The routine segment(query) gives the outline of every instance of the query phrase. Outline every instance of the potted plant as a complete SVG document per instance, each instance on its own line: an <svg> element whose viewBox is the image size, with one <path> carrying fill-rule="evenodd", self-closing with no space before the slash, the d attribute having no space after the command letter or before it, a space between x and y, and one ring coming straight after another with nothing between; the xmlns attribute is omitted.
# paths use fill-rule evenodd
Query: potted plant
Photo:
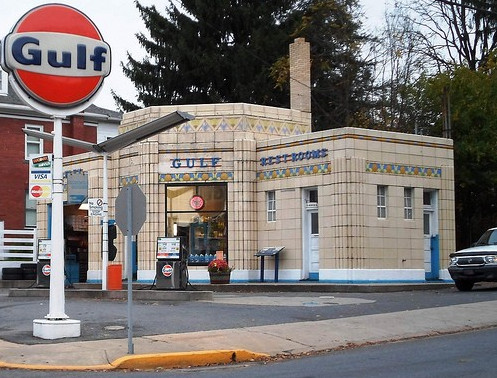
<svg viewBox="0 0 497 378"><path fill-rule="evenodd" d="M210 278L210 284L226 284L230 283L230 274L232 269L225 260L215 259L210 262L208 266L208 270Z"/></svg>

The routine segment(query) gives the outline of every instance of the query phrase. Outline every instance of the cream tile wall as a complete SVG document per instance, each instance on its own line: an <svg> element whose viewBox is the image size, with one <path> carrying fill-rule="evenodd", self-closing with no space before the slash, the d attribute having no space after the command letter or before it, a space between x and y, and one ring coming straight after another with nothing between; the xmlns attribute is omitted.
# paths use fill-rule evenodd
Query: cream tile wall
<svg viewBox="0 0 497 378"><path fill-rule="evenodd" d="M228 189L228 241L230 265L243 272L258 272L260 261L254 255L259 249L269 246L286 246L280 258L280 271L300 279L303 267L303 229L304 191L310 188L318 189L319 205L319 219L320 275L332 280L338 272L351 271L370 272L360 275L372 278L382 269L404 278L406 271L423 271L423 189L437 190L441 257L440 266L446 266L448 254L453 250L455 233L452 142L446 139L349 128L310 133L310 115L298 111L245 104L205 105L152 107L125 114L121 128L123 132L176 110L184 111L195 115L195 120L112 154L109 161L109 218L115 218L114 202L121 186L137 182L147 197L147 219L138 236L138 270L152 274L155 268L156 238L165 234L165 188L167 183L226 182ZM64 159L64 169L83 169L89 172L90 197L101 196L102 176L102 158L90 153ZM100 266L100 221L94 218L89 225L89 277L98 278ZM217 167L172 168L172 159L196 158L221 158ZM378 219L376 213L376 185L386 185L388 189L388 219ZM414 187L414 220L404 220L403 196L404 187ZM269 189L276 192L277 222L268 222L266 218L266 193ZM262 165L262 160L278 156L287 156L287 162ZM118 250L124 251L124 239L118 231ZM39 230L45 230L46 215L40 215ZM274 269L274 259L266 259L267 270ZM115 263L123 263L124 253L119 253ZM293 162L292 153L303 154ZM205 271L205 267L192 267L191 270Z"/></svg>
<svg viewBox="0 0 497 378"><path fill-rule="evenodd" d="M304 138L288 138L258 143L259 156L288 153L288 151L301 149L328 148L329 172L316 177L283 178L285 175L258 174L259 178L266 177L258 182L259 202L264 201L264 191L288 187L301 188L318 184L320 231L320 270L360 269L373 271L377 269L416 270L424 269L423 236L423 189L436 189L439 194L439 228L441 244L440 263L442 268L447 265L447 257L454 245L454 220L453 165L452 142L443 139L357 129L346 128L308 135ZM377 219L376 196L377 185L386 185L388 189L388 219ZM404 187L414 187L414 220L404 220ZM301 241L297 244L289 243L299 253L292 253L293 262L284 254L283 265L294 266L302 263ZM261 228L259 234L259 240L266 244L275 231ZM381 169L370 169L374 161ZM301 226L295 229L301 240ZM259 204L259 211L265 211L263 204ZM300 198L295 195L295 202L299 203ZM284 201L279 201L277 205L284 206ZM260 213L259 218L263 222L264 218ZM278 230L281 226L273 225Z"/></svg>

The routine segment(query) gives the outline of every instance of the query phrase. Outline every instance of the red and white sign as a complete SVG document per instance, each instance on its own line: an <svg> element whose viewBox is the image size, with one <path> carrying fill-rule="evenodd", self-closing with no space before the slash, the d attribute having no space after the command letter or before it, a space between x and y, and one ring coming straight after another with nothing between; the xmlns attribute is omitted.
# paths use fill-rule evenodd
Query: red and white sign
<svg viewBox="0 0 497 378"><path fill-rule="evenodd" d="M190 202L190 206L195 210L200 210L204 207L205 203L204 199L200 196L199 195L195 195L191 198Z"/></svg>
<svg viewBox="0 0 497 378"><path fill-rule="evenodd" d="M167 264L162 267L162 274L166 277L171 277L173 272L173 269L171 265Z"/></svg>
<svg viewBox="0 0 497 378"><path fill-rule="evenodd" d="M50 276L51 270L51 266L48 264L47 264L42 267L41 271L44 276Z"/></svg>
<svg viewBox="0 0 497 378"><path fill-rule="evenodd" d="M98 29L88 17L77 9L61 4L46 4L33 9L25 14L17 23L10 34L6 36L3 44L2 67L9 73L11 84L25 102L39 111L53 115L72 115L84 109L91 104L90 100L97 94L105 77L109 75L111 68L111 54L110 47L103 39Z"/></svg>
<svg viewBox="0 0 497 378"><path fill-rule="evenodd" d="M31 196L35 198L42 198L43 196L43 189L42 187L38 185L34 185L31 189L30 192Z"/></svg>

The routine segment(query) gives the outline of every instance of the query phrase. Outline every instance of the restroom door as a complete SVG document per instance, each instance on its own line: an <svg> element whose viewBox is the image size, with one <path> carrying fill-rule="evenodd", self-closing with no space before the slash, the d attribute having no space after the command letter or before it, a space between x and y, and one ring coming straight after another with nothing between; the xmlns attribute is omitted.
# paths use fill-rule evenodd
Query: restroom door
<svg viewBox="0 0 497 378"><path fill-rule="evenodd" d="M319 232L318 213L317 209L308 211L309 221L309 236L308 234L309 242L309 280L319 280Z"/></svg>
<svg viewBox="0 0 497 378"><path fill-rule="evenodd" d="M424 247L424 258L425 280L435 280L439 278L439 254L438 231L436 197L436 191L425 191L423 194L423 213Z"/></svg>
<svg viewBox="0 0 497 378"><path fill-rule="evenodd" d="M303 190L303 227L302 231L303 239L303 260L302 279L319 280L319 238L318 203L318 192L316 188Z"/></svg>

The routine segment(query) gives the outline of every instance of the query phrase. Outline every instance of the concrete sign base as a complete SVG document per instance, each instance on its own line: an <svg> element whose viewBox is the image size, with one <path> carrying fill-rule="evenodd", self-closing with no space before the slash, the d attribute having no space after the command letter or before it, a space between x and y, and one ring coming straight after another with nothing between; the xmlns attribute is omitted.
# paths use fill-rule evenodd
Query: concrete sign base
<svg viewBox="0 0 497 378"><path fill-rule="evenodd" d="M38 337L44 339L51 340L63 338L76 337L81 337L81 324L79 320L68 319L60 320L36 319L33 322L33 336Z"/></svg>

